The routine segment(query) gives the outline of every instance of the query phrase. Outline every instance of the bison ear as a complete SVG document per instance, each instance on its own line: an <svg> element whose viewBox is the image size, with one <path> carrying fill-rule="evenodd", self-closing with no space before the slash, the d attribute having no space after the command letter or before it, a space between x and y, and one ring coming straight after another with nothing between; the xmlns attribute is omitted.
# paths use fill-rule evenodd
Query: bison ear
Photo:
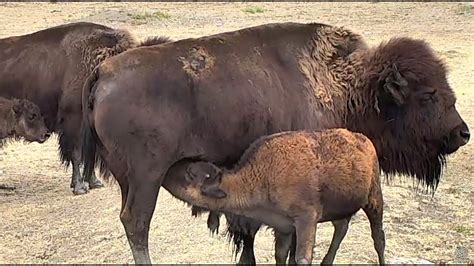
<svg viewBox="0 0 474 266"><path fill-rule="evenodd" d="M18 102L14 104L12 108L13 111L16 116L20 116L22 114L22 110L23 108L21 102Z"/></svg>
<svg viewBox="0 0 474 266"><path fill-rule="evenodd" d="M379 84L383 85L384 92L399 106L404 104L408 95L408 81L402 76L397 67L396 64L392 64L392 66L387 67L382 73L379 79Z"/></svg>

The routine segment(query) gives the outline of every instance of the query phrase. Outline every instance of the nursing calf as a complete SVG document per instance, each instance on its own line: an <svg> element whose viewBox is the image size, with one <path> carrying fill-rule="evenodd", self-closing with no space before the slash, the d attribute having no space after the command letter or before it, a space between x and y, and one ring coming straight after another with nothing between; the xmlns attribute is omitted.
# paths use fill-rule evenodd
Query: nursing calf
<svg viewBox="0 0 474 266"><path fill-rule="evenodd" d="M438 185L446 157L468 143L470 136L469 128L455 108L456 98L448 81L446 67L427 42L409 38L395 38L370 48L360 35L346 29L322 24L274 23L193 39L186 39L154 46L130 49L101 63L92 73L85 83L83 93L84 122L82 148L85 180L92 178L96 165L100 165L104 172L111 172L120 185L122 196L120 218L126 232L136 264L151 264L148 245L150 223L161 186L169 168L178 161L190 159L208 161L224 167L234 165L248 146L259 137L284 131L310 130L315 131L334 128L344 128L364 134L373 142L379 158L380 168L389 175L401 174L413 177L422 184L434 189ZM237 215L227 216L229 236L237 248L243 245L240 263L255 263L253 248L255 234L261 225L254 220Z"/></svg>
<svg viewBox="0 0 474 266"><path fill-rule="evenodd" d="M293 232L296 232L296 264L307 264L312 262L312 253L316 231L316 224L320 222L333 221L335 228L333 239L328 253L323 260L324 264L333 262L337 250L347 231L350 218L362 208L369 218L373 238L380 263L384 264L384 255L385 239L382 227L383 201L379 178L379 167L375 149L371 141L362 134L351 132L345 129L334 129L320 132L309 132L299 131L279 133L263 137L253 143L245 152L237 165L228 170L223 170L211 163L201 161L181 164L172 167L163 185L175 196L198 206L213 210L226 211L252 218L275 228L280 239L276 243L276 263L285 263L291 245Z"/></svg>

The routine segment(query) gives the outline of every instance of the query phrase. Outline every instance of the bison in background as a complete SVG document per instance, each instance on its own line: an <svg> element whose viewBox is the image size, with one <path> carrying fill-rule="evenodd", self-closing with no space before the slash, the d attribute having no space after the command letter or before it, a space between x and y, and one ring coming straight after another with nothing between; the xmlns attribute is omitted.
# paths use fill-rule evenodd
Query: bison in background
<svg viewBox="0 0 474 266"><path fill-rule="evenodd" d="M107 58L118 54L128 49L143 45L151 45L169 40L165 39L152 39L140 44L127 31L110 28L102 25L91 23L71 23L50 28L29 34L0 39L0 96L8 98L25 98L38 105L44 116L49 132L57 132L59 136L59 149L62 162L68 166L72 163L72 175L71 186L74 194L82 194L87 192L87 187L84 183L79 170L81 152L82 96L82 89L84 82L97 64ZM90 189L101 187L102 183L92 174L87 180Z"/></svg>
<svg viewBox="0 0 474 266"><path fill-rule="evenodd" d="M7 99L0 96L0 147L9 138L17 139L22 138L29 142L37 142L42 143L46 141L50 135L44 121L38 106L27 100Z"/></svg>
<svg viewBox="0 0 474 266"><path fill-rule="evenodd" d="M160 188L170 167L181 160L189 159L210 161L219 166L233 166L251 142L262 136L283 131L306 130L319 130L340 127L365 134L374 143L382 170L389 174L399 173L411 176L428 187L435 188L439 182L445 156L454 152L469 141L469 130L455 108L456 97L447 80L447 69L426 42L409 38L394 38L370 49L359 35L345 29L322 24L275 23L194 39L187 39L152 47L133 49L104 61L93 73L85 85L83 95L84 124L83 129L84 176L90 178L97 163L111 171L121 187L122 203L120 216L136 263L151 263L148 248L148 231ZM255 263L253 248L254 236L261 223L235 215L230 221L231 234L237 245L243 240L244 247L240 263Z"/></svg>

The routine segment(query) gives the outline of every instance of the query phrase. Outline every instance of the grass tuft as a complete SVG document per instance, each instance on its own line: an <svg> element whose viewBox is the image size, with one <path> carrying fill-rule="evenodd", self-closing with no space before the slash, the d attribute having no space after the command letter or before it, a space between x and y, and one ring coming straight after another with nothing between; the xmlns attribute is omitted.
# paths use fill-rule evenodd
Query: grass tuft
<svg viewBox="0 0 474 266"><path fill-rule="evenodd" d="M462 4L461 4L456 8L455 13L457 15L470 15L474 14L474 5Z"/></svg>
<svg viewBox="0 0 474 266"><path fill-rule="evenodd" d="M162 20L169 19L171 16L169 14L159 11L157 11L152 13L146 12L142 14L134 14L128 13L127 16L131 17L133 21L132 23L135 24L142 25L140 24L145 24L153 20Z"/></svg>
<svg viewBox="0 0 474 266"><path fill-rule="evenodd" d="M242 10L243 12L251 14L262 13L265 11L263 8L259 7L247 7Z"/></svg>

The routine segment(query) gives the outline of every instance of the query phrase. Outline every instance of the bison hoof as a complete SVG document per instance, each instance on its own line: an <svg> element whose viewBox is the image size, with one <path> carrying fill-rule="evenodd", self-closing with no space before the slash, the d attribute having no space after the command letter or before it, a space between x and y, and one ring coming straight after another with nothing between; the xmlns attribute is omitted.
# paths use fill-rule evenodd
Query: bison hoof
<svg viewBox="0 0 474 266"><path fill-rule="evenodd" d="M310 264L309 260L308 260L304 258L301 258L303 259L299 259L297 262L297 265L310 265Z"/></svg>
<svg viewBox="0 0 474 266"><path fill-rule="evenodd" d="M93 181L94 182L89 183L89 189L95 189L104 187L103 183L99 180L97 179Z"/></svg>
<svg viewBox="0 0 474 266"><path fill-rule="evenodd" d="M239 265L256 265L256 262L254 257L245 256L241 255L241 257L238 263L236 264Z"/></svg>
<svg viewBox="0 0 474 266"><path fill-rule="evenodd" d="M76 195L82 195L88 193L88 190L84 183L83 183L79 185L76 185L73 190L73 194Z"/></svg>

